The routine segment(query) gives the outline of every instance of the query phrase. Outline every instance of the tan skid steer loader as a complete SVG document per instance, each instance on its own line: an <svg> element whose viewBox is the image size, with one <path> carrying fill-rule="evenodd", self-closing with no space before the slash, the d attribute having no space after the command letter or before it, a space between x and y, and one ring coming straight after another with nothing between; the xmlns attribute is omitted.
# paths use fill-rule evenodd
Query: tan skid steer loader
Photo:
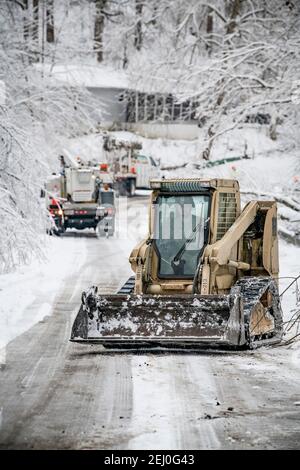
<svg viewBox="0 0 300 470"><path fill-rule="evenodd" d="M94 286L82 294L82 304L73 326L70 340L84 342L99 342L108 347L189 347L218 346L251 347L280 341L282 334L282 314L277 284L278 266L277 207L274 201L251 201L241 211L239 185L237 181L225 179L172 179L152 180L151 185L152 189L148 236L132 250L129 261L136 276L129 279L116 295L101 295Z"/></svg>

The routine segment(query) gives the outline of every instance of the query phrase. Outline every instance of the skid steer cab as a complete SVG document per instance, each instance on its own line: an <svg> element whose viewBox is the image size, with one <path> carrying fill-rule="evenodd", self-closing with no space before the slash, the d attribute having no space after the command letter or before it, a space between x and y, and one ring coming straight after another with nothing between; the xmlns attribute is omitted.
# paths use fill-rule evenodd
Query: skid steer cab
<svg viewBox="0 0 300 470"><path fill-rule="evenodd" d="M113 295L104 295L94 286L82 294L82 304L73 326L70 340L82 342L99 342L107 347L177 347L181 348L216 347L252 348L264 344L280 342L282 334L282 313L277 285L278 271L277 207L275 201L251 201L241 210L239 183L233 179L167 179L151 181L152 190L148 234L132 251L129 260L135 275L126 282L119 292Z"/></svg>
<svg viewBox="0 0 300 470"><path fill-rule="evenodd" d="M100 219L96 228L96 232L98 237L109 237L114 235L115 229L115 219L116 215L115 200L115 192L110 185L105 183L101 188L99 192L98 206L96 216Z"/></svg>

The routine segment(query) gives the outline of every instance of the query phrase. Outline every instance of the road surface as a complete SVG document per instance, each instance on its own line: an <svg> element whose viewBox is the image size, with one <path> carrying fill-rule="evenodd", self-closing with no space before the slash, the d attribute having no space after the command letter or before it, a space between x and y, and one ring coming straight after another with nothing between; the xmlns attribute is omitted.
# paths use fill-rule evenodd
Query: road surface
<svg viewBox="0 0 300 470"><path fill-rule="evenodd" d="M5 449L250 449L295 449L300 447L300 392L299 351L292 352L284 347L239 353L232 352L174 353L125 353L105 352L100 346L75 344L68 341L72 323L78 309L82 289L97 283L104 292L114 292L130 273L128 261L128 243L116 239L98 240L92 233L66 233L66 237L78 238L78 250L74 252L74 271L62 284L54 302L52 314L48 316L8 344L5 364L0 372L0 401L1 413L0 448ZM134 211L130 214L131 230L135 232L146 216L146 198L137 198L131 202L132 207L141 209L142 216L136 217ZM83 242L88 253L81 269L76 262ZM39 297L30 308L36 308L46 300Z"/></svg>

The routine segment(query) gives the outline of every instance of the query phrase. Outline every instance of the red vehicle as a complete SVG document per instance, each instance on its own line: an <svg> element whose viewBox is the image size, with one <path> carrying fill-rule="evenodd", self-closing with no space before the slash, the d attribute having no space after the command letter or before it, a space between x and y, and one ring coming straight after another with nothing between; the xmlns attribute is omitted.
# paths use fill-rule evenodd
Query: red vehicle
<svg viewBox="0 0 300 470"><path fill-rule="evenodd" d="M48 228L48 232L51 234L53 233L57 235L59 235L65 231L64 224L64 214L61 203L60 202L58 198L55 198L50 196L51 201L48 207L49 214L50 218L50 228Z"/></svg>

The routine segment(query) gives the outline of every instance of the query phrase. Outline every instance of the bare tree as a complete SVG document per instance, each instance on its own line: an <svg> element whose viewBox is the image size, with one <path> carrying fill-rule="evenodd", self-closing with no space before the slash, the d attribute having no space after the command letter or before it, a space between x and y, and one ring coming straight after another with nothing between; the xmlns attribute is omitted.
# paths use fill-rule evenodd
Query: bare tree
<svg viewBox="0 0 300 470"><path fill-rule="evenodd" d="M227 21L226 32L228 34L232 34L234 31L237 25L236 23L236 19L240 12L242 0L232 0L229 4L228 9L229 13Z"/></svg>
<svg viewBox="0 0 300 470"><path fill-rule="evenodd" d="M46 39L48 43L54 43L55 37L54 30L55 32L54 25L54 4L53 0L47 0L46 5Z"/></svg>
<svg viewBox="0 0 300 470"><path fill-rule="evenodd" d="M28 11L28 0L22 0L24 1L20 3L20 7L22 8L23 12L23 30L24 40L27 41L29 37L29 30Z"/></svg>
<svg viewBox="0 0 300 470"><path fill-rule="evenodd" d="M33 16L31 29L32 33L32 38L37 44L39 37L39 0L32 0L32 6Z"/></svg>
<svg viewBox="0 0 300 470"><path fill-rule="evenodd" d="M164 81L156 79L156 84L161 83L161 87L166 87L166 83L177 83L172 92L181 94L185 98L197 99L198 111L206 136L203 146L202 156L209 158L215 140L225 132L229 132L246 120L249 115L259 112L271 114L270 137L276 139L276 126L279 115L294 116L289 110L293 108L291 93L299 87L300 73L299 60L300 32L300 6L296 6L294 1L292 7L281 0L271 0L270 2L233 0L221 1L217 0L210 2L193 0L178 2L174 0L169 3L173 11L180 12L180 21L172 24L168 30L170 37L165 39L165 48L160 51L160 57L156 65L149 54L142 68L145 77L164 77ZM205 30L198 28L205 14ZM207 20L207 11L213 20ZM176 49L174 49L174 38L176 38ZM212 44L212 51L206 44ZM208 56L204 61L205 51Z"/></svg>
<svg viewBox="0 0 300 470"><path fill-rule="evenodd" d="M98 63L103 61L103 36L105 20L105 14L104 10L107 5L107 0L95 0L95 11L94 34L94 49L96 50L97 58Z"/></svg>
<svg viewBox="0 0 300 470"><path fill-rule="evenodd" d="M139 51L141 50L143 37L142 32L142 20L143 8L144 4L143 0L135 0L135 8L136 20L134 38L134 44L135 48Z"/></svg>
<svg viewBox="0 0 300 470"><path fill-rule="evenodd" d="M213 32L213 12L211 8L209 6L207 11L206 28L207 40L206 49L208 50L208 54L210 55L212 51L212 42L211 40Z"/></svg>

